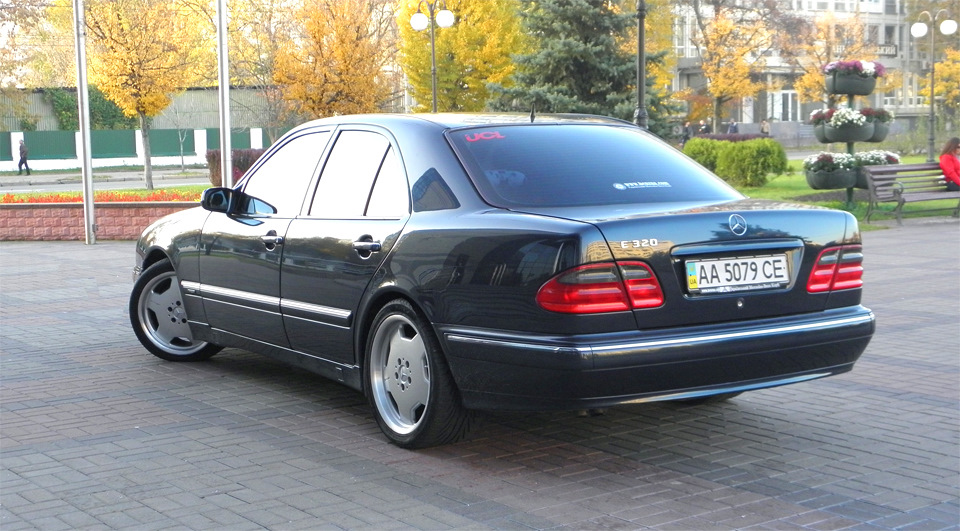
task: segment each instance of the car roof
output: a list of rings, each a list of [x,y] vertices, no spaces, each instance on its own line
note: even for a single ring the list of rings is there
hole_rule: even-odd
[[[432,123],[447,129],[488,125],[533,123],[538,124],[588,123],[614,125],[635,125],[627,121],[599,115],[573,114],[479,113],[415,113],[409,114],[383,113],[377,114],[345,115],[315,120],[302,125],[304,126],[358,123],[388,125],[399,125],[405,123]]]

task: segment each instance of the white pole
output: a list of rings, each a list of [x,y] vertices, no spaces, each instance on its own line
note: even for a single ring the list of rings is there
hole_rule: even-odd
[[[75,17],[75,45],[77,57],[77,92],[79,112],[79,127],[81,139],[81,148],[83,195],[83,203],[85,234],[85,242],[89,245],[95,244],[97,226],[95,222],[90,129],[89,104],[86,70],[85,37],[86,33],[83,0],[73,0],[73,5]]]
[[[231,147],[230,101],[229,97],[230,83],[228,59],[227,30],[227,11],[226,0],[217,0],[218,33],[219,107],[220,143],[221,159],[220,164],[222,180],[222,186],[229,187],[233,186]]]

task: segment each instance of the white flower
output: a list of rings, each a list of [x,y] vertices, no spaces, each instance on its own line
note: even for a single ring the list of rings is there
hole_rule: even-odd
[[[882,150],[873,150],[854,154],[860,166],[875,165],[896,164],[900,164],[900,157],[895,153]]]
[[[861,61],[861,65],[863,73],[864,74],[871,77],[874,77],[876,73],[876,68],[874,62],[865,61]]]
[[[863,126],[866,122],[866,117],[858,111],[845,107],[841,107],[836,110],[828,123],[831,127],[858,126]]]

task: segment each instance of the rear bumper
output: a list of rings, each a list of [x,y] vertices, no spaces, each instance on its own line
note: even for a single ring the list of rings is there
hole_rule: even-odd
[[[653,331],[583,336],[523,336],[501,331],[440,326],[439,334],[466,407],[477,409],[545,410],[602,407],[625,403],[688,398],[788,384],[849,371],[865,349],[875,330],[875,316],[868,308],[857,306],[820,313],[726,324]]]

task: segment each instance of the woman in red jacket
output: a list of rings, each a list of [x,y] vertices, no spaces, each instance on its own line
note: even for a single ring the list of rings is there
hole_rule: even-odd
[[[947,141],[939,158],[939,163],[945,177],[948,191],[960,191],[960,138],[954,137]]]

